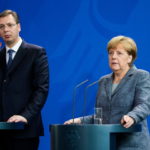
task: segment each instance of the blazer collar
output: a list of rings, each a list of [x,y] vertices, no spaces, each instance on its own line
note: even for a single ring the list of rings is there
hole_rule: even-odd
[[[124,85],[128,80],[130,76],[132,76],[135,71],[137,68],[135,66],[134,64],[126,74],[124,78],[123,78],[117,87],[114,91],[112,95],[112,88],[113,78],[114,74],[112,73],[107,76],[107,79],[105,87],[106,87],[106,91],[108,95],[109,100],[111,100],[112,96],[114,96]]]

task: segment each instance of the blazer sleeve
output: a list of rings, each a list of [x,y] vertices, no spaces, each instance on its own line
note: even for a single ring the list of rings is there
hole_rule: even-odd
[[[150,113],[150,76],[149,72],[143,71],[144,72],[140,72],[138,78],[136,87],[135,92],[134,106],[132,110],[133,111],[130,111],[127,115],[131,116],[135,121],[137,123],[138,123],[146,118]]]
[[[94,122],[94,116],[92,115],[88,115],[90,116],[80,117],[81,123],[82,124],[93,124]]]
[[[39,48],[41,49],[37,50],[37,54],[33,65],[33,72],[32,91],[31,98],[28,104],[25,108],[23,112],[20,115],[24,116],[28,121],[32,120],[33,117],[40,112],[47,98],[49,86],[49,76],[48,61],[46,53],[44,49],[43,48]]]

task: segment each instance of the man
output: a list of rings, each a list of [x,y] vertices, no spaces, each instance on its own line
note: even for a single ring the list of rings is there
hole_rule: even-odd
[[[37,150],[39,142],[39,136],[43,136],[43,126],[41,116],[41,110],[46,100],[48,93],[49,81],[48,62],[45,50],[41,47],[27,43],[21,39],[19,35],[21,28],[19,18],[16,12],[10,10],[6,10],[0,13],[0,37],[4,40],[5,46],[0,52],[0,121],[9,122],[25,122],[25,129],[21,131],[16,131],[12,133],[9,132],[9,135],[4,132],[2,136],[0,133],[0,149],[5,150]]]

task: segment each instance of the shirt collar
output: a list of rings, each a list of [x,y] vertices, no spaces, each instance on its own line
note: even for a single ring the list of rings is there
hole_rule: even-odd
[[[6,52],[7,53],[9,49],[13,49],[16,53],[17,52],[22,42],[22,39],[20,37],[19,40],[12,48],[8,48],[10,47],[6,46]]]

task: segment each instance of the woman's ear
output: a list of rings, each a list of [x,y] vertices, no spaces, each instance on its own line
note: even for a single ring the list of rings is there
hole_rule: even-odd
[[[132,61],[132,57],[133,59],[132,55],[129,55],[128,61],[129,65]]]

